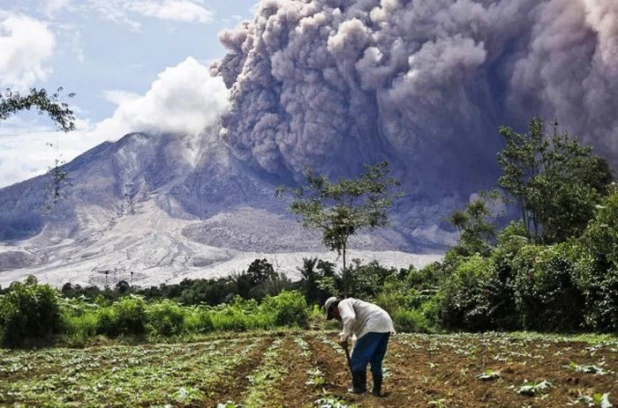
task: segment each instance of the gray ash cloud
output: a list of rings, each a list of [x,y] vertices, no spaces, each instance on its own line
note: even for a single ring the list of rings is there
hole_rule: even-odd
[[[442,188],[462,186],[463,196],[495,169],[495,153],[501,142],[497,127],[504,124],[524,129],[532,114],[559,121],[567,130],[608,153],[618,154],[618,0],[262,0],[255,18],[219,35],[228,53],[211,67],[212,74],[221,76],[231,91],[231,109],[223,118],[222,137],[238,157],[270,173],[299,176],[307,165],[330,174],[348,174],[357,172],[361,164],[389,159],[410,186],[439,182]]]

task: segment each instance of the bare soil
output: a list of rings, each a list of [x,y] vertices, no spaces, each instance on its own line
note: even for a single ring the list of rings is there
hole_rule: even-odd
[[[356,395],[346,392],[352,381],[344,356],[312,335],[305,335],[305,340],[312,346],[311,364],[324,372],[325,384],[320,387],[306,388],[304,375],[309,367],[305,358],[288,350],[283,360],[290,369],[288,377],[281,382],[280,394],[286,397],[268,406],[299,407],[311,406],[312,402],[324,395],[331,395],[359,407],[416,407],[519,408],[523,407],[564,408],[583,395],[591,396],[595,393],[610,393],[610,401],[618,406],[618,375],[615,371],[603,375],[580,372],[567,368],[571,361],[581,366],[594,365],[605,370],[618,371],[618,352],[609,347],[596,348],[587,343],[549,340],[526,340],[477,336],[451,337],[443,336],[395,336],[390,343],[385,363],[384,398],[377,398],[368,394]],[[544,380],[551,383],[551,388],[531,396],[518,393],[519,388],[529,381],[538,383]],[[499,379],[483,381],[477,376],[490,369],[501,374]],[[368,388],[371,389],[371,375],[368,371]],[[573,406],[587,406],[580,403]]]

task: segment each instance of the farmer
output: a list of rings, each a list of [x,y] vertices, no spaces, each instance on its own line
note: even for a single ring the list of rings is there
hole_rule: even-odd
[[[335,318],[343,322],[343,330],[340,334],[340,344],[347,349],[348,345],[348,339],[354,334],[357,339],[351,358],[351,367],[353,382],[353,386],[350,391],[354,393],[366,393],[366,376],[367,364],[370,363],[373,380],[373,386],[372,395],[381,396],[381,389],[383,376],[382,371],[382,363],[386,352],[390,334],[394,332],[393,322],[387,312],[378,306],[355,298],[348,298],[341,300],[335,297],[331,297],[325,303],[325,310],[328,321]]]

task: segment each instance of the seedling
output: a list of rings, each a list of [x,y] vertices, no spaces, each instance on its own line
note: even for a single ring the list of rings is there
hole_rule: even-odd
[[[175,392],[174,392],[172,396],[175,401],[179,403],[186,403],[199,400],[203,398],[203,394],[197,389],[190,387],[182,387]]]
[[[588,407],[603,408],[612,408],[613,404],[609,400],[609,393],[600,394],[602,393],[596,393],[591,396],[585,395],[580,396],[577,400],[575,400],[568,405],[582,404]]]
[[[313,369],[307,370],[307,374],[311,377],[310,378],[306,383],[308,385],[313,385],[318,386],[324,384],[325,382],[323,375],[323,373],[318,369],[320,368],[315,368]]]
[[[448,406],[446,404],[446,399],[440,399],[436,400],[433,400],[428,402],[429,405],[434,406],[437,408],[448,408]]]
[[[300,355],[304,357],[309,357],[311,354],[308,343],[303,339],[300,337],[295,337],[294,340],[301,350]]]
[[[589,373],[597,375],[603,375],[607,374],[607,371],[598,366],[594,365],[579,365],[572,361],[567,366],[563,366],[566,368],[572,370],[576,372]]]
[[[543,380],[542,382],[536,383],[532,381],[525,381],[523,385],[516,392],[523,395],[533,396],[542,393],[546,392],[553,386],[549,381]]]
[[[476,377],[484,381],[489,381],[500,378],[501,377],[500,373],[491,369],[487,369],[489,370],[486,370],[481,374]]]
[[[340,400],[335,397],[331,396],[327,396],[319,399],[315,401],[315,404],[316,408],[352,408],[352,406],[348,406],[345,402]]]
[[[237,404],[231,401],[227,401],[226,403],[221,403],[217,404],[217,408],[242,408],[242,406],[241,404]]]

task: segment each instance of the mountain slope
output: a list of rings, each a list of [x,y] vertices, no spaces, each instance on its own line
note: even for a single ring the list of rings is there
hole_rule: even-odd
[[[280,270],[293,274],[304,256],[320,255],[335,260],[334,255],[326,252],[317,233],[303,230],[287,211],[287,203],[274,198],[275,187],[282,181],[252,169],[232,156],[211,130],[200,137],[135,133],[126,136],[115,143],[105,143],[80,156],[66,166],[72,185],[66,188],[67,197],[48,214],[42,213],[47,179],[43,176],[0,190],[0,200],[3,210],[0,227],[5,244],[0,251],[0,284],[5,285],[28,274],[36,274],[40,279],[59,285],[68,282],[105,285],[105,279],[127,279],[139,284],[151,284],[191,277],[220,275],[244,269],[257,257],[278,258]],[[371,253],[390,250],[422,252],[411,236],[394,228],[354,237],[350,246],[360,251],[355,254],[367,260],[376,259],[393,266],[419,265],[438,258],[434,256],[421,257],[403,253]]]

